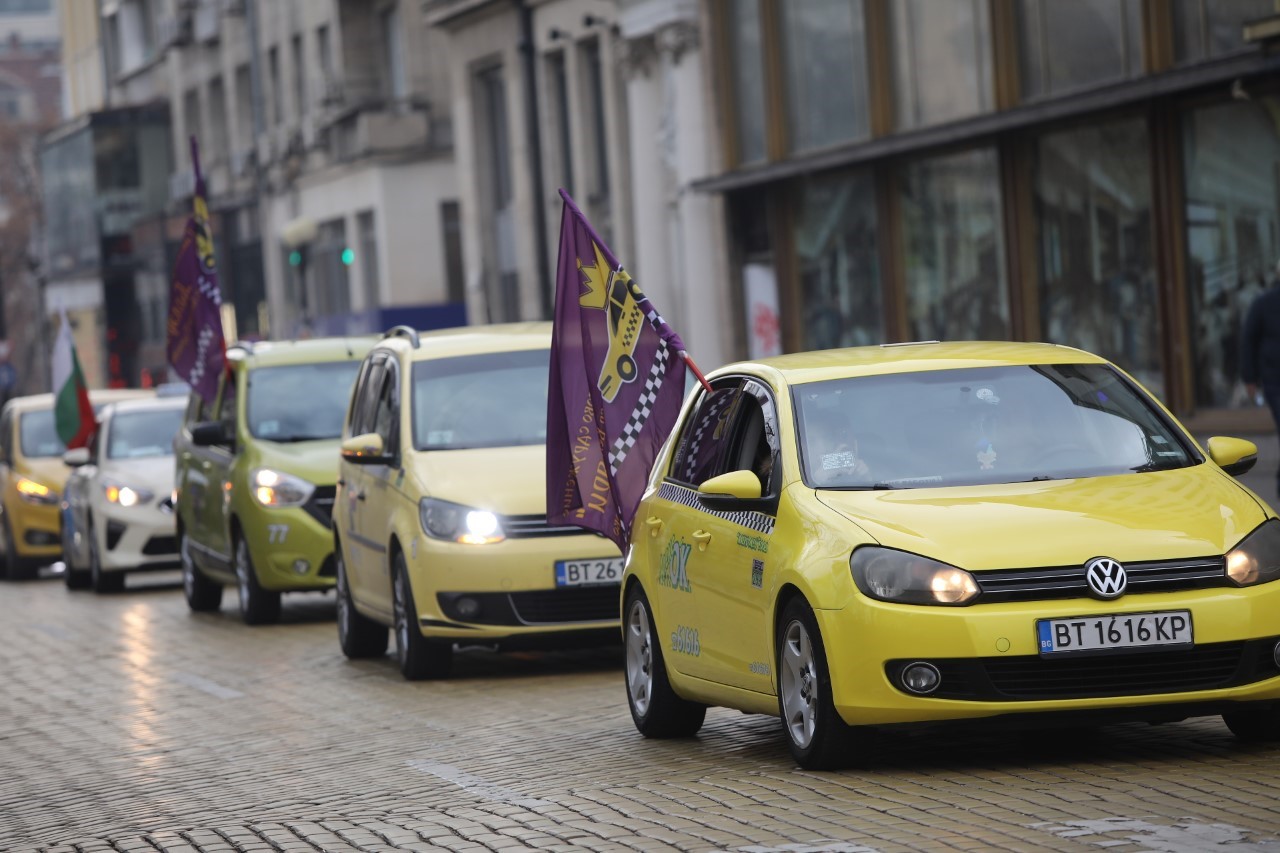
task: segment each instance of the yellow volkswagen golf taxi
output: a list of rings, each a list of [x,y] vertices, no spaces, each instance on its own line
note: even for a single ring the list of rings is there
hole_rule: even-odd
[[[400,670],[407,679],[444,678],[451,670],[455,644],[496,646],[501,649],[583,646],[617,641],[622,558],[613,542],[577,527],[549,525],[545,505],[545,450],[550,337],[549,323],[521,323],[420,333],[400,326],[372,349],[358,374],[345,427],[334,516],[338,632],[341,649],[350,659],[384,655],[391,626]]]
[[[999,722],[1167,721],[1219,713],[1238,738],[1275,740],[1280,732],[1280,522],[1266,504],[1232,477],[1253,465],[1257,447],[1244,440],[1214,437],[1202,449],[1162,406],[1121,370],[1095,355],[1046,343],[915,343],[798,354],[724,367],[711,375],[712,391],[692,394],[656,465],[638,511],[622,585],[627,694],[636,728],[650,737],[690,735],[701,726],[707,704],[781,716],[793,756],[803,768],[824,768],[847,760],[869,726],[1009,716]]]

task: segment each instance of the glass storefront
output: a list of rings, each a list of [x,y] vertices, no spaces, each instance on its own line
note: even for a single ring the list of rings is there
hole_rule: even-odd
[[[936,124],[992,110],[990,11],[988,0],[951,0],[943,4],[931,0],[897,0],[889,5],[893,37],[895,125],[900,129]]]
[[[1059,94],[1142,74],[1142,0],[1017,0],[1016,8],[1020,54],[1021,93],[1024,100]]]
[[[728,5],[729,54],[732,65],[733,84],[736,105],[737,157],[740,164],[751,164],[764,160],[766,151],[765,132],[765,97],[760,9],[757,2],[736,2]]]
[[[804,181],[799,187],[794,235],[804,316],[802,350],[874,344],[884,342],[882,289],[877,250],[877,230],[874,188],[870,173],[863,172]]]
[[[995,150],[982,149],[908,163],[902,170],[900,199],[906,305],[911,340],[1005,339],[1010,333],[997,161]]]
[[[1160,354],[1160,325],[1152,250],[1152,213],[1148,131],[1144,118],[1133,118],[1046,134],[1037,141],[1033,190],[1040,274],[1040,335],[1047,341],[1078,347],[1108,357],[1160,395],[1163,383]]]
[[[1186,207],[1187,287],[1190,309],[1196,405],[1219,407],[1250,405],[1238,377],[1238,353],[1241,324],[1253,299],[1267,286],[1280,259],[1280,98],[1268,97],[1246,102],[1234,101],[1188,111],[1183,117],[1183,145]]]
[[[866,138],[870,132],[865,20],[862,0],[805,0],[779,4],[791,150],[800,151]]]
[[[1180,63],[1203,61],[1238,51],[1247,47],[1242,36],[1242,28],[1245,23],[1280,12],[1280,4],[1275,0],[1171,0],[1173,23],[1175,56]]]

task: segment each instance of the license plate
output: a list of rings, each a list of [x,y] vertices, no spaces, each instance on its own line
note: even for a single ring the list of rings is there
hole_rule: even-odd
[[[1149,613],[1091,616],[1066,619],[1036,620],[1039,651],[1043,656],[1068,652],[1097,651],[1141,647],[1193,646],[1193,631],[1190,611],[1168,611]]]
[[[563,561],[556,561],[556,587],[571,587],[596,585],[619,584],[623,571],[623,558],[605,558],[603,559]]]

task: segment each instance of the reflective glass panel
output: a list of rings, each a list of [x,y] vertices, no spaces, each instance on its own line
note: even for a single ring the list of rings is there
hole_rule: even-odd
[[[802,349],[820,349],[881,343],[883,339],[883,308],[877,247],[877,222],[873,182],[869,172],[809,179],[800,184],[794,237],[804,306]]]
[[[1041,279],[1039,298],[1042,340],[1082,348],[1111,359],[1157,393],[1162,393],[1160,317],[1152,251],[1151,183],[1148,133],[1144,119],[1136,118],[1044,135],[1038,142],[1033,183]]]
[[[173,407],[117,414],[111,418],[107,451],[108,458],[115,459],[141,458],[173,455],[173,440],[182,423],[184,408]]]
[[[1280,9],[1277,0],[1172,0],[1174,28],[1175,56],[1180,63],[1196,62],[1251,48],[1242,37],[1242,26],[1250,21],[1276,14]]]
[[[1270,270],[1280,257],[1280,188],[1275,177],[1280,174],[1280,131],[1274,118],[1280,114],[1280,98],[1259,98],[1249,102],[1231,101],[1187,112],[1183,121],[1186,211],[1187,281],[1195,356],[1195,393],[1198,406],[1236,406],[1249,404],[1239,378],[1240,327],[1253,299],[1265,289]]]
[[[250,433],[256,438],[279,442],[292,442],[340,438],[352,388],[361,363],[357,360],[258,368],[249,373],[246,403],[246,417]]]
[[[739,164],[749,164],[761,161],[765,158],[765,104],[763,47],[761,33],[760,0],[735,0],[728,4],[728,28],[735,100],[736,140]]]
[[[893,39],[895,120],[900,129],[944,122],[990,110],[992,106],[990,15],[988,0],[951,0],[943,4],[931,0],[897,0],[889,4]]]
[[[994,150],[982,149],[910,163],[903,169],[900,200],[905,257],[903,261],[910,337],[917,340],[1003,339],[1009,336],[1009,317],[1006,287],[997,160]]]
[[[1024,100],[1097,85],[1142,74],[1142,21],[1141,0],[1017,0],[1018,41],[1020,54],[1021,93]]]
[[[793,150],[806,150],[867,137],[870,131],[863,0],[806,0],[778,4],[782,30],[786,91],[789,114],[790,145]]]
[[[414,364],[412,378],[414,447],[420,450],[446,450],[545,444],[546,437],[548,385],[550,350],[534,350],[483,354],[421,361]]]

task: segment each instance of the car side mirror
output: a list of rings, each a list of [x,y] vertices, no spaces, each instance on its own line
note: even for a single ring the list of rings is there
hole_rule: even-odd
[[[1228,437],[1215,436],[1208,439],[1207,444],[1210,458],[1228,474],[1238,477],[1252,469],[1257,461],[1257,447],[1252,441]]]
[[[65,452],[62,457],[65,465],[72,468],[77,468],[89,464],[91,460],[88,447],[77,447],[79,448],[70,449]]]
[[[191,428],[192,443],[197,446],[204,446],[223,445],[228,443],[227,431],[223,423],[219,421],[207,421],[194,424]]]
[[[341,444],[340,452],[342,460],[360,465],[387,464],[393,462],[392,457],[386,454],[382,436],[376,433],[367,433],[349,438]]]
[[[762,498],[762,488],[760,479],[754,471],[743,469],[722,474],[704,481],[698,488],[698,502],[708,509],[719,511],[740,511],[748,509],[756,509]]]

